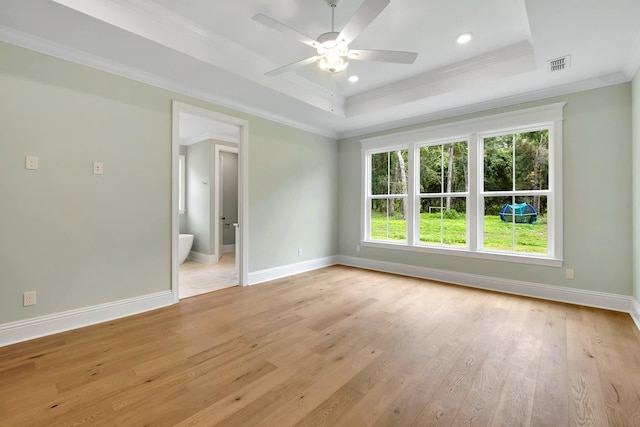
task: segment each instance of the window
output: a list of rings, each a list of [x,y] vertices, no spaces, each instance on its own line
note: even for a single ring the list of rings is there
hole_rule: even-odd
[[[178,170],[179,188],[178,192],[179,196],[178,202],[179,212],[180,214],[184,214],[186,210],[186,193],[185,195],[186,189],[186,179],[185,162],[185,158],[184,154],[179,156]]]
[[[368,206],[370,210],[370,235],[372,240],[406,242],[407,186],[407,172],[408,150],[405,148],[371,154],[371,182]]]
[[[392,135],[362,140],[363,184],[364,206],[361,239],[363,245],[473,257],[560,266],[562,262],[561,161],[562,150],[562,103]]]
[[[482,137],[483,155],[483,178],[484,190],[480,193],[484,208],[483,223],[483,247],[488,250],[523,252],[548,254],[547,202],[550,195],[549,186],[549,128]]]
[[[419,154],[419,225],[419,243],[449,246],[457,246],[466,247],[467,238],[466,211],[468,194],[468,167],[467,140],[444,143],[438,143],[418,146]]]

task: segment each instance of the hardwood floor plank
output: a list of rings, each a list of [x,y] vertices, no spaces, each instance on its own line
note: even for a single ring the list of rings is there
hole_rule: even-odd
[[[234,287],[186,299],[173,306],[48,337],[0,348],[0,427],[89,425],[102,426],[293,426],[297,425],[364,426],[635,426],[640,425],[640,333],[627,314],[532,299],[343,266],[334,266],[246,288]]]
[[[537,377],[537,385],[534,397],[534,404],[532,412],[532,426],[569,425],[569,402],[570,390],[568,390],[568,364],[566,348],[567,344],[566,319],[565,313],[569,306],[560,304],[549,304],[544,327],[540,367]]]

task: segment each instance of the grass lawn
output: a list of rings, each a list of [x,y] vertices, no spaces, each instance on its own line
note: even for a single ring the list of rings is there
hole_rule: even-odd
[[[546,218],[539,218],[535,225],[506,223],[501,221],[499,216],[484,216],[484,249],[510,251],[514,249],[513,244],[513,231],[515,231],[515,248],[516,252],[547,253],[547,229]],[[454,219],[440,218],[440,213],[423,213],[420,217],[420,242],[426,244],[441,244],[464,247],[466,243],[466,221],[464,217]],[[406,240],[406,221],[402,220],[401,215],[397,215],[387,221],[386,217],[383,213],[373,212],[371,222],[371,238],[379,240],[402,241]]]

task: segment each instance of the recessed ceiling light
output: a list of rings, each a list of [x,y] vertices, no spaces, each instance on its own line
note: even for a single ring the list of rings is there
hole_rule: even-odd
[[[457,43],[462,44],[464,44],[470,41],[472,37],[470,33],[463,33],[465,34],[461,34],[457,39]]]
[[[359,79],[360,78],[356,75],[352,75],[348,77],[348,81],[352,83],[356,83]]]

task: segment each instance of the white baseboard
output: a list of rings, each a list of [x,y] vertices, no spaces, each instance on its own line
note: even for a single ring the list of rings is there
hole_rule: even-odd
[[[228,253],[235,252],[235,244],[232,244],[228,245],[223,245],[222,248],[222,252],[224,253]]]
[[[250,272],[248,275],[248,284],[253,285],[280,278],[334,265],[336,264],[339,257],[335,256],[328,257],[281,266],[255,272]]]
[[[530,297],[618,311],[632,313],[633,303],[633,298],[628,296],[548,285],[463,273],[437,269],[400,264],[346,256],[338,256],[338,263],[345,265],[427,279],[471,287]],[[638,323],[638,319],[633,319]]]
[[[632,300],[632,309],[630,313],[631,316],[639,330],[640,330],[640,304],[634,297]]]
[[[215,255],[210,255],[199,253],[191,250],[187,258],[195,261],[207,264],[213,264],[217,263],[217,260]]]
[[[4,324],[0,325],[0,347],[69,330],[83,327],[156,309],[170,305],[174,303],[172,291],[164,291],[156,293],[98,305],[63,312]]]

